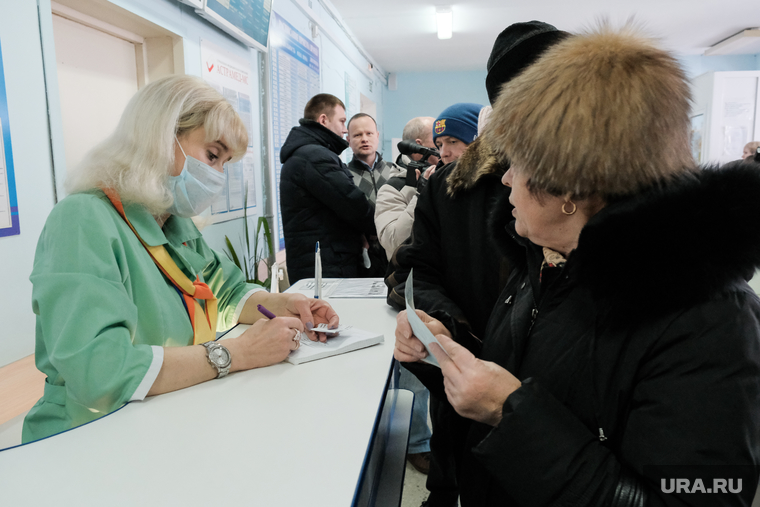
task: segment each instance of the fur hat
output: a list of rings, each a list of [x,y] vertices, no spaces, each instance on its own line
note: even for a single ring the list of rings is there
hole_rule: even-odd
[[[534,21],[515,23],[503,30],[496,39],[487,63],[486,88],[491,105],[495,102],[502,85],[513,78],[533,62],[548,48],[570,35],[566,32],[560,31],[552,25],[534,20]]]
[[[531,188],[557,195],[571,194],[577,197],[592,195],[611,197],[631,194],[696,168],[690,149],[689,126],[690,92],[684,73],[675,59],[629,24],[617,31],[603,24],[594,30],[568,38],[547,50],[540,59],[516,78],[505,85],[495,105],[485,136],[490,136],[490,144],[500,157],[509,159],[515,167],[529,176]]]
[[[438,137],[445,136],[450,136],[458,139],[466,144],[470,144],[478,136],[478,117],[483,105],[472,103],[458,103],[446,108],[435,120],[433,130],[433,143]]]

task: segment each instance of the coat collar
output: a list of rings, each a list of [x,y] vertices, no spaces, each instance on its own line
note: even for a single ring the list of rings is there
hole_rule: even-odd
[[[595,299],[626,310],[628,314],[661,314],[698,303],[750,277],[760,266],[760,198],[760,170],[745,165],[733,164],[722,168],[708,167],[695,174],[687,175],[609,205],[592,218],[582,230],[577,247],[568,257],[569,274],[576,282],[589,288]],[[526,249],[533,245],[528,241],[513,238],[506,230],[514,231],[513,220],[507,228],[492,219],[492,230],[501,230],[498,241],[506,255],[516,264],[525,264]]]
[[[367,170],[371,171],[378,167],[382,165],[383,161],[382,157],[379,152],[375,152],[375,159],[371,167],[363,161],[359,159],[354,155],[352,159],[348,165],[361,171]]]
[[[454,197],[461,191],[471,190],[484,176],[493,175],[500,177],[508,170],[508,165],[499,162],[484,137],[479,137],[469,145],[447,177],[447,193],[450,197]]]
[[[299,120],[300,126],[304,129],[306,133],[319,143],[326,147],[338,155],[340,155],[343,151],[349,147],[349,143],[342,137],[315,121],[303,118]]]

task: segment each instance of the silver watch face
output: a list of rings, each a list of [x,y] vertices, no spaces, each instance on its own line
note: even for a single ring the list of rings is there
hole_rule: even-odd
[[[209,360],[219,367],[223,368],[229,365],[230,361],[230,355],[228,350],[224,347],[218,346],[209,351]]]

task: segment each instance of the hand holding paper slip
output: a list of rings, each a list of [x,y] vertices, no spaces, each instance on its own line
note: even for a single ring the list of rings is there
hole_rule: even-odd
[[[414,304],[413,289],[413,269],[411,269],[406,282],[405,291],[405,296],[407,315],[407,319],[415,335],[423,344],[428,352],[428,356],[422,360],[422,361],[440,368],[440,366],[430,349],[430,344],[435,343],[445,352],[446,352],[442,345],[438,341],[433,334],[422,321],[416,313]]]

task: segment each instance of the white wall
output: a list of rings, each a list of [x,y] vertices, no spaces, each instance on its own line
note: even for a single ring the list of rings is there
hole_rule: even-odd
[[[384,90],[385,142],[381,145],[386,155],[386,160],[390,158],[393,148],[391,138],[401,138],[403,128],[410,119],[420,116],[436,117],[447,107],[460,102],[470,102],[488,106],[489,102],[485,86],[486,71],[442,72],[408,72],[396,74],[397,90]]]
[[[2,47],[4,69],[19,213],[20,235],[0,238],[0,366],[16,360],[33,352],[35,323],[31,307],[32,286],[29,281],[37,238],[54,203],[53,180],[38,18],[36,1],[4,2],[0,19],[0,43]]]
[[[392,149],[391,138],[395,137],[400,138],[403,127],[407,121],[416,116],[437,116],[443,109],[457,102],[473,102],[488,105],[488,100],[485,88],[486,62],[482,61],[482,71],[451,72],[407,72],[397,74],[397,89],[392,91],[385,88],[383,111],[385,123],[381,148],[390,155]],[[678,60],[690,80],[708,71],[760,70],[760,54],[754,55],[709,56],[695,55],[677,55]]]
[[[692,78],[711,71],[733,71],[760,70],[760,54],[755,55],[720,55],[714,56],[692,55],[680,55],[678,58],[679,62],[686,72],[688,77]]]
[[[202,39],[206,40],[226,51],[249,62],[252,76],[258,76],[259,61],[258,52],[245,46],[196,15],[193,9],[175,0],[111,0],[112,3],[155,24],[175,33],[183,38],[185,74],[200,76],[202,68],[200,49]],[[254,228],[258,217],[263,214],[264,193],[261,166],[261,147],[259,142],[261,134],[259,119],[261,115],[258,98],[261,92],[257,79],[252,79],[251,86],[253,128],[251,134],[256,152],[256,198],[257,206],[249,211],[249,222]],[[237,239],[242,232],[242,218],[209,226],[203,229],[204,237],[213,248],[223,250],[224,238],[226,234],[232,239]]]

